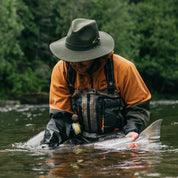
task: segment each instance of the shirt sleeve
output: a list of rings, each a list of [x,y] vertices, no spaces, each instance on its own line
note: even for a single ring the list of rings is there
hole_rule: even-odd
[[[120,85],[121,95],[125,102],[126,106],[126,107],[130,107],[132,105],[137,103],[144,102],[151,99],[151,95],[148,89],[140,75],[138,71],[133,63],[129,62],[125,67],[124,65],[124,71],[119,74],[123,76],[121,78]]]
[[[50,93],[50,109],[54,109],[61,110],[69,112],[71,112],[72,114],[71,103],[70,99],[71,95],[68,86],[67,79],[66,81],[67,73],[67,68],[64,61],[59,61],[54,68],[52,74],[51,78]]]

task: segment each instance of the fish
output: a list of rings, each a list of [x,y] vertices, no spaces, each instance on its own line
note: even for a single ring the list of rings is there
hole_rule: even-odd
[[[159,150],[161,147],[160,134],[162,119],[158,119],[160,120],[157,120],[150,125],[144,130],[140,133],[138,138],[134,141],[133,142],[139,145],[139,149],[142,150],[150,150],[150,148],[152,149]],[[128,145],[132,142],[132,139],[133,138],[127,137],[126,138],[124,134],[118,138],[111,139],[109,140],[105,140],[98,142],[94,143],[93,146],[95,149],[118,150],[124,150],[129,149]]]
[[[125,137],[125,135],[121,133],[119,133],[110,138],[105,140],[105,137],[103,137],[96,142],[92,143],[88,143],[84,144],[81,145],[81,148],[89,148],[107,150],[124,150],[129,149],[128,146],[128,144],[132,142],[138,144],[140,150],[150,150],[150,148],[153,149],[160,149],[161,147],[160,137],[160,133],[162,121],[162,119],[160,119],[155,121],[151,124],[139,134],[139,137],[134,141],[131,140],[133,139],[129,137]],[[43,145],[43,139],[45,131],[41,131],[41,132],[30,139],[25,143],[23,147],[26,148],[32,149],[37,148],[44,148]],[[59,145],[59,149],[67,145],[66,143]],[[68,146],[70,146],[69,143]]]

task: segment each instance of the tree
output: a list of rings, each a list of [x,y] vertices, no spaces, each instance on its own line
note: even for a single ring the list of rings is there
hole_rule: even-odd
[[[177,69],[178,63],[178,52],[177,47],[178,41],[177,24],[176,26],[177,18],[174,10],[174,0],[167,1],[161,0],[156,1],[152,0],[153,1],[146,1],[142,3],[138,3],[137,5],[133,5],[133,9],[132,14],[134,14],[134,18],[136,19],[136,26],[134,34],[140,34],[139,49],[139,54],[137,58],[135,58],[135,62],[141,72],[147,79],[147,81],[152,81],[149,83],[149,87],[160,92],[170,92],[176,91],[176,84],[178,80],[178,73]]]
[[[48,92],[50,80],[51,71],[53,67],[59,59],[55,57],[50,53],[49,44],[54,41],[66,36],[72,20],[75,18],[87,18],[96,20],[100,30],[111,34],[115,41],[115,53],[116,53],[134,62],[148,86],[152,91],[163,92],[176,92],[178,84],[178,54],[177,45],[178,41],[177,0],[163,1],[165,0],[152,0],[148,1],[144,0],[139,1],[137,0],[89,0],[91,1],[80,0],[76,1],[72,0],[53,0],[49,1],[39,0],[1,0],[0,13],[0,63],[0,80],[1,84],[0,91],[1,96],[14,96],[18,97],[26,93],[45,91]]]
[[[20,47],[19,43],[18,38],[23,28],[23,26],[20,22],[18,17],[16,13],[17,9],[16,5],[17,1],[15,0],[1,0],[0,13],[0,27],[1,25],[0,32],[0,47],[1,45],[0,52],[0,64],[1,62],[0,69],[0,81],[1,85],[0,90],[1,96],[9,95],[13,87],[14,83],[10,79],[11,75],[15,73],[18,66],[19,61],[21,61],[23,57],[23,52]]]

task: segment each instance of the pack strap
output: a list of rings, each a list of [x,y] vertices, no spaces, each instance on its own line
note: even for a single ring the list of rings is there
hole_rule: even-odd
[[[113,55],[109,58],[108,59],[108,60],[105,66],[105,74],[108,86],[107,85],[108,92],[109,94],[113,94],[115,89],[115,83],[114,76],[113,61]]]
[[[105,70],[105,74],[108,86],[107,85],[108,92],[109,94],[113,94],[115,89],[114,71],[113,68],[113,55],[109,58],[108,59],[104,69]],[[75,84],[76,75],[76,71],[71,67],[69,63],[67,63],[67,72],[68,86],[71,94],[73,94],[75,90],[74,84]]]
[[[75,90],[75,86],[74,88],[76,76],[76,72],[71,66],[68,62],[67,64],[67,77],[68,81],[67,79],[69,89],[71,94],[73,94]]]

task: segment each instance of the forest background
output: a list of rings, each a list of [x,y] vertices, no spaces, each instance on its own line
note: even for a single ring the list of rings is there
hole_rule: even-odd
[[[52,0],[48,1],[42,0],[0,0],[0,99],[20,99],[24,96],[36,93],[49,93],[50,79],[52,70],[58,59],[53,56],[49,50],[49,44],[54,41],[66,36],[68,30],[73,19],[79,17],[95,19],[97,22],[100,31],[104,31],[112,35],[115,40],[115,53],[116,53],[128,59],[134,63],[154,97],[166,96],[176,99],[178,87],[178,15],[177,6],[178,8],[178,0],[171,0],[167,1],[163,0],[99,0]]]

